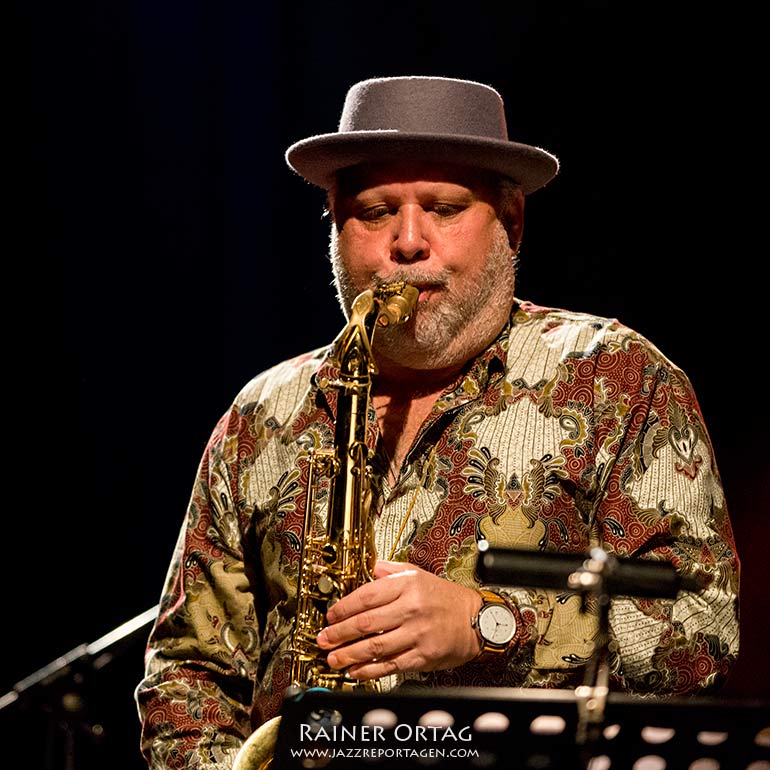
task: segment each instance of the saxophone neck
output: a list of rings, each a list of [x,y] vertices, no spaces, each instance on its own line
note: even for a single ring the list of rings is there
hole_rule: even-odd
[[[348,323],[334,342],[332,360],[339,368],[342,379],[367,379],[378,372],[371,346],[376,326],[388,327],[404,323],[410,319],[420,292],[414,287],[404,282],[398,282],[383,285],[375,290],[368,289],[360,293],[352,303]]]

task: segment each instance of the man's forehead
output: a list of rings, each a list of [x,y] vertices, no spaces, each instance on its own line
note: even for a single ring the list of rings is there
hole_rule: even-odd
[[[337,174],[337,191],[346,195],[354,195],[368,189],[390,184],[414,182],[441,182],[460,185],[471,189],[488,188],[494,184],[495,175],[483,170],[461,164],[428,162],[420,160],[373,163],[368,163],[344,169]]]

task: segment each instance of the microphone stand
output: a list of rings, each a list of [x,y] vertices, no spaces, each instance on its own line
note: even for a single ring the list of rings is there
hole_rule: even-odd
[[[609,688],[609,667],[608,656],[610,595],[607,589],[607,578],[617,564],[615,557],[611,557],[602,549],[594,548],[581,567],[567,577],[567,588],[581,592],[584,601],[586,592],[593,593],[599,608],[599,638],[601,642],[587,664],[583,684],[575,688],[578,716],[576,742],[579,747],[589,745],[596,740],[604,720],[604,714]]]
[[[46,770],[76,770],[77,738],[83,735],[96,742],[103,738],[104,730],[100,724],[86,721],[86,700],[83,693],[87,674],[98,672],[115,659],[145,627],[149,626],[157,616],[159,609],[156,605],[122,624],[93,642],[81,644],[16,683],[10,691],[0,697],[0,713],[13,707],[29,708],[33,704],[48,717],[46,756]],[[54,748],[58,736],[62,739],[63,762],[56,765]]]
[[[671,563],[616,557],[596,546],[585,556],[490,547],[486,540],[478,542],[477,576],[488,585],[549,588],[572,591],[580,595],[584,605],[587,594],[592,594],[599,608],[599,642],[586,666],[583,683],[575,689],[578,718],[575,744],[584,752],[600,737],[609,693],[609,612],[611,596],[618,595],[652,598],[675,598],[680,590],[698,591],[705,586],[700,580],[678,573]]]

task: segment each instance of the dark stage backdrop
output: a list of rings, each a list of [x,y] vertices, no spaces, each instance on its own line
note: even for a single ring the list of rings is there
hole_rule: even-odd
[[[748,186],[756,172],[754,31],[761,23],[735,4],[713,10],[608,2],[476,2],[454,11],[444,2],[349,3],[80,0],[73,3],[21,3],[8,40],[15,45],[7,105],[10,212],[5,250],[5,443],[1,694],[79,644],[92,642],[156,604],[201,452],[215,422],[247,379],[274,362],[329,341],[342,325],[325,256],[328,222],[322,217],[323,197],[284,166],[283,151],[298,138],[335,129],[345,90],[362,77],[406,74],[446,75],[480,80],[498,88],[505,96],[511,138],[546,147],[562,159],[561,176],[529,199],[517,294],[533,301],[618,317],[655,341],[693,379],[717,452],[743,562],[743,655],[727,692],[740,697],[769,695],[767,562],[769,489],[766,430],[752,401],[763,396],[765,239],[750,233],[757,215]],[[101,747],[80,750],[115,770],[141,769],[132,691],[141,674],[142,631],[99,671],[85,673],[86,719],[107,729]],[[44,750],[39,702],[31,699],[25,710],[13,708],[16,729]],[[53,689],[34,689],[48,703]]]

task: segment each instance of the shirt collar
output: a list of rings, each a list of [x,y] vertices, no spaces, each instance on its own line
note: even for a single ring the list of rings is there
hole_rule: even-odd
[[[455,407],[474,399],[481,395],[504,375],[507,363],[511,329],[520,306],[516,301],[510,315],[501,331],[489,346],[470,361],[453,385],[449,386],[437,400],[435,408],[440,411]],[[323,387],[324,382],[335,382],[339,376],[339,369],[330,359],[332,348],[330,345],[312,382],[317,389],[317,402],[325,402],[332,418],[336,420],[337,389],[333,387]]]

